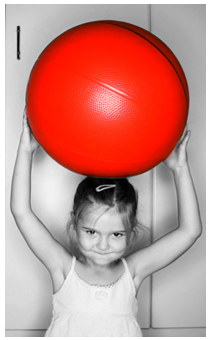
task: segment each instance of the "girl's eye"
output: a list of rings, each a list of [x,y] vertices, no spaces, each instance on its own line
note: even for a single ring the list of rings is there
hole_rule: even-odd
[[[119,238],[123,236],[123,234],[117,232],[112,234],[117,238]]]
[[[88,229],[87,234],[91,236],[95,235],[96,232],[93,230],[89,230]]]

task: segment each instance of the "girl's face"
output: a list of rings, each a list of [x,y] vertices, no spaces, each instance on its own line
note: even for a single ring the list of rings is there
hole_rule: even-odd
[[[82,215],[78,222],[77,229],[77,240],[79,248],[81,252],[85,257],[93,262],[98,265],[107,265],[112,262],[122,257],[127,247],[126,238],[126,233],[125,228],[122,222],[122,218],[115,208],[112,208],[105,212],[103,212],[103,207],[96,210]]]

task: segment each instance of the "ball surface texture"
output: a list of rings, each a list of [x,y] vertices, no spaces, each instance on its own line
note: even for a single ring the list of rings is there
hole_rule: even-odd
[[[183,133],[187,119],[189,102],[188,87],[184,73],[176,57],[163,41],[149,32],[137,26],[123,22],[113,21],[96,21],[77,26],[66,31],[52,41],[42,52],[35,63],[30,75],[26,92],[26,112],[31,130],[35,138],[49,155],[61,165],[75,172],[86,176],[99,177],[127,177],[144,173],[157,165],[168,157]]]

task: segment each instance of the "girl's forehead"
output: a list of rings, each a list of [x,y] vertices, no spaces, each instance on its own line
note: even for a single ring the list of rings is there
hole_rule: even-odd
[[[120,213],[118,212],[117,211],[115,207],[111,208],[107,207],[98,207],[98,209],[94,209],[82,214],[80,221],[81,224],[89,228],[96,229],[102,229],[106,228],[106,230],[119,230],[124,231],[125,229],[124,225],[122,221],[122,217]]]
[[[96,204],[96,203],[92,205],[87,205],[83,210],[80,216],[80,220],[85,221],[90,221],[98,218],[108,210],[109,210],[109,207],[102,205]]]

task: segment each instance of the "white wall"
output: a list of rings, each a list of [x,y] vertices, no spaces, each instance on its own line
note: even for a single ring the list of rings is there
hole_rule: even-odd
[[[204,226],[204,232],[202,236],[192,248],[178,260],[169,267],[153,276],[152,293],[152,326],[156,328],[173,327],[205,327],[205,283],[205,165],[205,75],[205,6],[195,5],[152,5],[152,31],[159,36],[170,46],[181,63],[185,72],[189,84],[190,104],[188,126],[192,133],[188,148],[189,154],[189,161],[197,192]],[[176,197],[172,178],[164,166],[160,165],[156,170],[155,215],[154,236],[155,238],[168,230],[173,228],[177,221],[176,201]]]
[[[189,147],[189,158],[199,198],[204,226],[205,228],[205,5],[144,5],[6,5],[6,12],[6,322],[7,336],[42,336],[49,323],[51,315],[51,282],[47,271],[29,250],[16,227],[9,209],[9,198],[12,174],[21,128],[25,91],[30,71],[37,57],[47,44],[58,35],[69,28],[84,22],[105,19],[126,21],[151,30],[165,41],[174,52],[182,64],[189,83],[191,103],[189,117],[189,126],[192,130],[192,136]],[[144,281],[139,297],[139,313],[138,318],[145,336],[205,336],[205,297],[205,233],[191,250],[174,264]],[[82,177],[63,168],[51,159],[44,151],[40,150],[35,157],[32,178],[32,202],[36,212],[58,240],[65,244],[65,226],[75,189]],[[140,193],[141,216],[143,220],[153,231],[155,237],[171,228],[176,220],[176,209],[173,184],[169,171],[162,164],[154,170],[130,180],[137,187]],[[16,60],[16,28],[19,24],[21,28],[21,60]],[[186,327],[183,331],[176,327]]]

